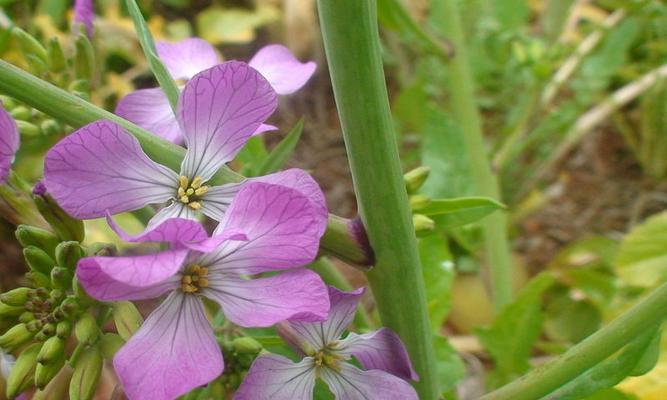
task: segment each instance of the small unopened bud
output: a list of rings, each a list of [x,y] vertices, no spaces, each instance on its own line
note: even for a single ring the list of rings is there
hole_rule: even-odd
[[[55,266],[56,262],[43,250],[35,246],[28,246],[22,250],[25,258],[26,262],[32,271],[50,275],[51,269]]]
[[[0,318],[9,317],[13,317],[18,316],[22,314],[24,310],[24,306],[12,306],[2,303],[0,303]]]
[[[421,236],[426,235],[434,231],[435,227],[435,222],[427,216],[419,214],[415,214],[413,217],[413,222],[415,230],[416,236]]]
[[[404,175],[404,179],[407,191],[411,194],[416,192],[424,183],[428,177],[430,173],[430,167],[424,166],[420,166],[408,172]]]
[[[46,364],[40,363],[37,364],[35,370],[35,386],[40,389],[44,389],[49,382],[58,374],[63,367],[65,363],[65,357],[63,353],[60,357]]]
[[[32,400],[60,400],[68,398],[69,387],[73,372],[73,369],[66,363],[46,387],[38,391],[33,395]]]
[[[33,189],[33,200],[39,212],[54,230],[56,234],[61,240],[81,242],[85,236],[85,231],[83,222],[72,217],[60,207],[54,199],[46,192],[43,184],[39,181]]]
[[[58,309],[63,313],[66,318],[71,318],[77,315],[81,310],[81,308],[78,299],[74,296],[69,296],[64,299]]]
[[[62,132],[62,126],[56,121],[52,119],[47,119],[40,123],[40,128],[42,132],[43,135],[49,136],[56,135]]]
[[[264,347],[256,340],[251,337],[240,337],[233,339],[232,343],[236,352],[240,354],[246,354],[255,355],[259,353]]]
[[[418,194],[414,195],[411,195],[409,198],[411,209],[414,211],[418,211],[423,209],[428,206],[431,202],[430,198],[424,195]]]
[[[26,121],[16,120],[16,125],[21,135],[27,136],[34,137],[41,135],[41,130],[38,126]]]
[[[19,322],[27,324],[35,320],[35,314],[29,311],[25,311],[18,317]]]
[[[1,294],[0,295],[0,301],[5,304],[13,306],[22,306],[28,299],[28,293],[32,291],[32,289],[25,287],[20,287]]]
[[[90,256],[115,256],[117,253],[117,249],[115,244],[111,243],[94,243],[87,247],[87,254]]]
[[[35,333],[28,331],[26,324],[21,323],[13,327],[0,337],[0,346],[3,350],[11,352],[32,339]]]
[[[57,324],[56,329],[56,336],[61,339],[64,340],[68,338],[71,334],[72,326],[71,322],[67,321],[61,321]]]
[[[20,120],[25,121],[30,120],[32,116],[32,112],[31,109],[25,106],[18,106],[10,110],[10,115],[16,120]]]
[[[52,255],[59,242],[58,238],[52,233],[46,230],[28,225],[19,225],[16,230],[15,234],[20,244],[24,247],[31,246],[35,246]]]
[[[55,36],[48,41],[47,46],[47,53],[49,65],[50,70],[54,72],[60,72],[64,71],[67,65],[66,58],[61,45]]]
[[[91,81],[94,75],[95,59],[94,49],[87,36],[85,35],[78,35],[75,42],[76,51],[74,59],[75,75],[79,79]]]
[[[143,323],[143,318],[134,304],[128,301],[121,301],[113,305],[113,317],[118,334],[125,340],[129,340],[132,335],[140,328]]]
[[[12,32],[14,36],[17,40],[22,50],[25,55],[33,55],[44,63],[48,63],[48,58],[47,51],[38,40],[23,30],[17,27],[14,27]]]
[[[17,105],[16,100],[10,97],[2,95],[0,95],[0,103],[3,105],[6,110],[10,110],[16,107]]]
[[[106,333],[103,334],[99,343],[100,349],[105,359],[110,360],[114,357],[117,352],[126,342],[118,335],[113,333]]]
[[[85,255],[85,251],[78,241],[69,241],[60,243],[56,248],[55,252],[56,260],[59,266],[66,269],[73,271],[76,267],[79,260]]]
[[[65,341],[57,336],[53,336],[44,342],[37,359],[38,363],[44,364],[48,364],[56,362],[64,354],[65,348]]]
[[[35,343],[22,351],[11,370],[7,379],[7,383],[6,394],[9,399],[14,399],[28,388],[33,385],[35,370],[37,363],[36,359],[41,347],[41,343]]]
[[[44,337],[48,338],[54,335],[56,330],[56,325],[53,323],[45,323],[43,327],[40,332]]]
[[[97,347],[94,347],[82,354],[81,358],[76,364],[70,386],[69,391],[69,396],[70,400],[92,400],[96,392],[103,366],[103,358],[100,351]]]
[[[51,284],[53,288],[63,290],[68,289],[71,285],[72,280],[73,276],[71,270],[65,268],[59,267],[54,267],[51,272]]]
[[[84,313],[76,323],[75,328],[75,334],[77,339],[80,343],[87,344],[94,344],[97,340],[101,333],[99,328],[96,322],[94,317],[89,313]]]

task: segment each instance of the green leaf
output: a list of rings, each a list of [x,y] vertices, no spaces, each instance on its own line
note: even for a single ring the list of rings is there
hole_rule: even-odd
[[[166,95],[173,111],[176,113],[178,101],[180,95],[180,91],[174,80],[158,56],[154,41],[149,29],[138,5],[135,0],[126,0],[126,4],[129,13],[134,23],[136,32],[140,43],[150,67],[161,88]]]
[[[434,337],[434,345],[436,356],[436,366],[440,392],[444,394],[453,390],[458,382],[465,376],[466,370],[465,365],[460,357],[445,337],[438,335]]]
[[[430,217],[436,222],[436,226],[441,229],[446,228],[451,228],[460,226],[475,222],[497,210],[506,208],[504,205],[491,198],[481,197],[463,197],[461,198],[432,200],[430,204],[424,208],[419,210],[419,213]]]
[[[490,327],[477,329],[476,333],[480,341],[490,354],[495,363],[495,369],[489,377],[490,386],[499,386],[524,373],[530,368],[529,360],[533,346],[540,334],[544,317],[541,298],[544,292],[554,284],[555,279],[552,275],[544,273],[532,279],[520,292],[515,301],[504,308]]]
[[[303,131],[304,121],[302,117],[288,134],[271,152],[257,170],[257,175],[260,176],[275,172],[281,168],[293,151],[300,138]]]
[[[435,333],[440,332],[443,323],[449,311],[451,296],[451,289],[455,273],[455,269],[446,239],[440,234],[436,234],[419,239],[419,250],[426,290],[428,310],[431,327]]]
[[[653,216],[627,234],[621,244],[616,262],[618,276],[624,281],[631,285],[646,287],[651,287],[663,282],[667,279],[667,211]]]
[[[243,166],[240,172],[243,175],[249,177],[257,176],[256,169],[257,171],[259,164],[260,166],[269,155],[264,142],[263,135],[258,135],[250,138],[246,144],[238,154],[234,161],[241,162]]]
[[[635,372],[645,373],[651,370],[655,364],[659,350],[660,330],[656,328],[646,332],[628,344],[618,355],[599,364],[543,399],[548,400],[574,400],[587,398],[599,391],[611,388]]]
[[[249,10],[237,8],[224,8],[213,6],[198,14],[196,18],[197,28],[203,38],[214,45],[225,43],[246,43],[252,41],[255,35],[255,29],[265,24],[279,19],[280,15],[277,9],[271,6],[260,6],[255,10]]]

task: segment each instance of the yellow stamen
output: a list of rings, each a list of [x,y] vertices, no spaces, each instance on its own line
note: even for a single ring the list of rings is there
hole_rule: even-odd
[[[179,187],[177,193],[178,193],[178,197],[180,198],[186,195],[185,192],[185,190],[181,187]]]
[[[203,180],[200,176],[196,176],[193,180],[190,186],[195,189],[196,189],[202,186],[203,182]]]
[[[196,264],[188,266],[185,271],[181,279],[181,290],[185,293],[191,294],[198,292],[201,288],[209,287],[209,282],[206,277],[208,273],[208,268],[202,267]]]
[[[191,202],[187,203],[190,208],[194,210],[198,210],[202,208],[201,203],[197,202]]]
[[[188,188],[189,181],[187,177],[185,176],[180,176],[179,181],[179,187],[184,189],[184,190]]]
[[[190,203],[189,202],[189,197],[186,195],[182,195],[184,196],[181,196],[179,200],[183,203],[186,204]]]
[[[194,193],[196,196],[200,196],[205,194],[209,191],[209,187],[207,186],[203,186],[199,188],[197,188],[194,192]]]
[[[197,210],[201,209],[201,202],[202,198],[209,190],[208,186],[203,185],[204,182],[202,176],[196,176],[191,181],[185,176],[179,176],[179,186],[177,190],[177,197],[180,202],[187,205],[193,210]]]

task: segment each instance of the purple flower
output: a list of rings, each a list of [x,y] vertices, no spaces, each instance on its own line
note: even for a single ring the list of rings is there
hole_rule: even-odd
[[[182,143],[183,137],[169,104],[168,99],[160,88],[138,90],[124,97],[117,105],[116,114],[168,140],[178,144]],[[303,86],[314,73],[316,66],[314,62],[300,63],[285,46],[278,45],[268,45],[259,50],[248,64],[266,78],[276,92],[281,95],[291,94]],[[201,38],[190,38],[176,43],[158,42],[156,46],[160,57],[174,79],[189,80],[198,73],[219,64],[221,61],[214,47]],[[266,124],[261,124],[254,133],[255,135],[278,128]]]
[[[0,184],[4,183],[8,177],[11,166],[20,141],[19,132],[16,123],[0,102]]]
[[[363,293],[363,289],[348,293],[329,287],[331,307],[328,319],[324,322],[286,322],[279,325],[278,332],[303,358],[298,364],[280,355],[261,355],[254,362],[234,398],[238,400],[292,400],[311,399],[316,378],[324,380],[337,399],[352,400],[372,399],[383,400],[403,400],[418,399],[416,392],[407,381],[419,379],[413,369],[407,352],[397,334],[386,328],[362,335],[351,333],[344,339],[339,339],[353,319],[358,301]],[[347,361],[354,356],[364,369],[359,369]]]
[[[178,120],[188,146],[179,175],[163,165],[153,162],[142,150],[137,140],[120,126],[110,121],[97,121],[82,128],[60,141],[47,154],[45,160],[44,185],[63,209],[76,218],[87,219],[138,209],[148,204],[168,204],[155,215],[149,226],[153,226],[169,218],[195,218],[198,210],[219,222],[234,196],[244,183],[209,187],[206,182],[226,163],[233,159],[252,134],[277,106],[276,94],[266,79],[245,63],[230,61],[216,66],[198,74],[186,85],[179,102]],[[296,186],[305,193],[313,195],[315,201],[324,200],[318,185],[302,170],[290,170],[284,172],[250,180]],[[321,213],[326,214],[326,206],[318,202]]]
[[[222,354],[206,316],[201,297],[218,302],[227,319],[242,327],[268,327],[282,320],[317,321],[325,319],[329,309],[327,288],[316,273],[302,267],[316,257],[326,218],[308,197],[295,189],[263,182],[251,182],[242,188],[212,237],[208,238],[202,226],[193,220],[171,219],[133,238],[118,229],[109,217],[109,222],[123,239],[134,242],[168,242],[171,249],[154,254],[129,257],[92,257],[81,259],[76,275],[88,294],[102,301],[135,300],[154,298],[167,294],[166,299],[147,319],[140,329],[114,357],[114,367],[130,399],[172,399],[214,379],[222,373],[224,367]],[[290,269],[290,271],[256,279],[246,279],[247,275]]]
[[[87,35],[92,38],[93,32],[93,22],[95,17],[93,0],[75,0],[74,11],[74,29],[76,30],[80,24],[85,26]]]

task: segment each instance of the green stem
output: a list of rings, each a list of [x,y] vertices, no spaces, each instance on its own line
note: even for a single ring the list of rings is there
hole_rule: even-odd
[[[119,124],[136,137],[144,150],[151,159],[176,171],[180,171],[180,165],[185,153],[185,149],[169,142],[141,128],[134,124],[65,91],[22,70],[0,59],[0,92],[17,99],[40,111],[76,128],[101,119],[110,120]],[[370,252],[350,233],[346,224],[338,217],[330,215],[330,224],[321,243],[323,249],[347,261],[361,265],[370,265],[373,261],[366,255]],[[244,177],[227,168],[221,168],[210,182],[216,184],[242,181]]]
[[[533,370],[522,377],[482,397],[481,400],[529,400],[538,399],[552,392],[615,353],[628,343],[663,319],[667,316],[667,283],[665,283],[606,326],[573,347],[556,359]]]
[[[425,291],[415,235],[400,163],[393,122],[390,111],[380,51],[375,0],[317,0],[325,48],[335,96],[347,150],[361,217],[367,230],[368,236],[376,257],[375,267],[367,275],[383,324],[397,331],[405,343],[420,379],[415,385],[421,399],[429,400],[438,398],[438,382],[435,369],[435,360],[426,305]]]
[[[465,132],[466,146],[477,195],[491,197],[501,202],[498,178],[491,170],[487,157],[479,113],[474,96],[474,84],[464,39],[458,7],[456,0],[437,0],[432,7],[439,7],[440,18],[437,22],[447,37],[454,44],[455,54],[448,66],[449,88],[453,117]],[[499,310],[512,300],[511,261],[507,230],[507,217],[505,213],[497,212],[485,218],[482,224],[485,241],[486,261],[490,267],[493,293],[495,306]]]

